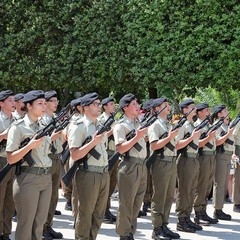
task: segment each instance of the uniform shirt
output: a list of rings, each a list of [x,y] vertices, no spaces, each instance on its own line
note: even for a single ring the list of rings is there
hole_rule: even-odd
[[[124,115],[122,119],[117,123],[116,124],[113,129],[113,133],[115,141],[115,145],[121,144],[127,141],[126,137],[129,132],[134,129],[135,131],[140,125],[140,124],[138,120],[133,121]],[[134,147],[129,150],[129,156],[132,157],[143,159],[145,159],[147,155],[147,152],[146,143],[144,139],[144,137],[143,137],[139,139],[138,142],[142,148],[140,152],[137,151]]]
[[[235,127],[233,133],[233,134],[235,141],[235,145],[239,146],[240,148],[240,122],[238,122],[238,123]]]
[[[43,128],[43,126],[39,125],[38,123],[34,123],[28,116],[28,114],[26,114],[24,118],[19,120],[12,125],[9,130],[6,151],[9,152],[13,152],[19,149],[20,149],[21,142],[23,141],[27,138],[32,138],[39,129]],[[35,161],[37,163],[35,163],[34,167],[51,167],[52,163],[51,159],[48,157],[51,141],[50,137],[46,136],[43,139],[42,144],[36,148],[32,149],[30,154]],[[27,166],[29,165],[25,162],[24,161],[23,166]]]
[[[63,133],[68,136],[69,134],[69,130],[71,127],[73,123],[77,121],[83,117],[84,116],[80,114],[76,114],[72,116],[69,122],[69,123],[65,129],[63,129]]]
[[[166,120],[162,118],[158,118],[148,129],[149,144],[155,141],[158,141],[161,137],[161,136],[167,132],[168,133],[171,131],[172,127],[170,123]],[[165,147],[164,148],[164,156],[176,156],[177,154],[177,152],[175,148],[176,143],[175,139],[173,139],[169,142],[174,146],[174,151],[171,151],[169,148]]]
[[[176,142],[180,141],[178,140],[183,140],[185,135],[189,133],[191,134],[189,135],[191,135],[194,129],[194,127],[193,123],[188,120],[183,124],[183,126],[179,128],[177,137],[176,138]],[[194,154],[198,153],[198,149],[196,150],[195,150],[191,147],[188,145],[187,148],[187,153],[196,153]],[[193,139],[193,143],[197,145],[198,147],[199,143],[199,137]]]
[[[215,137],[209,141],[210,145],[211,143],[213,147],[211,150],[209,147],[205,146],[203,147],[203,151],[211,151],[211,152],[216,150],[216,137]],[[205,125],[205,127],[201,129],[201,134],[204,133],[208,132],[209,129],[211,125],[208,123],[209,124]],[[194,126],[198,126],[203,120],[202,120],[198,118],[196,122],[195,121]]]
[[[108,144],[107,149],[112,150],[110,151],[115,151],[116,149],[114,140],[112,138],[108,138]],[[99,118],[99,122],[102,124],[104,124],[106,120],[111,116],[105,113],[107,112],[103,112]]]
[[[69,128],[69,132],[68,139],[69,149],[73,148],[77,148],[81,147],[83,143],[86,139],[89,136],[93,136],[97,130],[100,125],[98,121],[97,120],[96,124],[89,118],[85,116],[82,117],[82,118],[72,124],[70,130]],[[106,149],[107,136],[106,131],[100,143],[95,146],[96,151],[101,154],[99,160],[95,159],[92,155],[89,156],[88,161],[88,165],[96,166],[100,166],[104,167],[108,165],[108,155]]]
[[[20,119],[24,117],[22,116],[15,110],[13,113],[13,117],[15,121]]]
[[[221,137],[221,133],[224,132],[228,132],[228,127],[227,125],[223,123],[216,131],[216,139],[219,139]],[[232,145],[227,143],[228,142],[225,142],[223,143],[224,149],[225,150],[233,152],[235,151],[235,147],[234,143]],[[234,142],[234,136],[232,134],[227,138]]]
[[[55,154],[58,154],[62,152],[63,150],[62,145],[64,141],[63,137],[61,134],[57,139],[52,142],[53,146],[56,150]],[[42,124],[46,126],[46,125],[50,123],[53,118],[47,114],[46,113],[42,119],[43,120]],[[54,116],[55,118],[55,113]],[[51,154],[51,151],[50,152]]]
[[[8,118],[1,110],[0,112],[0,133],[4,132],[10,125],[14,120],[13,118]],[[3,151],[0,151],[0,157],[5,157],[6,159],[7,155],[5,150],[1,150]]]

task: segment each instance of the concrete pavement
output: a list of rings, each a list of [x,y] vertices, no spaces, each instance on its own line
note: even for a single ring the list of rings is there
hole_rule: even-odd
[[[240,240],[240,213],[233,212],[233,203],[226,203],[224,206],[224,211],[232,215],[232,221],[222,221],[220,220],[218,224],[203,227],[203,231],[199,231],[195,233],[190,233],[178,232],[183,240],[214,240],[218,239],[225,240]],[[70,211],[66,211],[64,208],[66,202],[64,198],[59,194],[59,200],[57,209],[62,211],[62,215],[54,217],[54,224],[53,228],[57,231],[62,232],[65,240],[74,239],[73,218]],[[149,216],[138,218],[138,228],[136,233],[134,237],[137,240],[150,240],[152,231],[150,212],[148,215]],[[120,238],[115,231],[115,224],[102,224],[97,240],[115,240]],[[174,211],[175,209],[175,204],[173,204],[170,217],[169,226],[171,230],[175,231],[176,227],[177,218]],[[112,199],[111,203],[112,207],[111,209],[114,214],[116,214],[118,203],[118,199]],[[208,214],[212,217],[214,209],[212,208],[211,201],[209,201],[208,210]],[[10,239],[15,239],[14,236],[16,224],[13,222],[13,232]]]

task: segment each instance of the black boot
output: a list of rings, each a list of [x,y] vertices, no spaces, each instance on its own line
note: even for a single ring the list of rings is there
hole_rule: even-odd
[[[113,224],[113,219],[112,219],[110,214],[109,213],[110,211],[109,210],[105,212],[105,216],[104,217],[103,222],[107,224]]]
[[[157,240],[171,240],[171,238],[166,235],[162,229],[162,227],[160,227],[158,228],[153,230],[152,235],[152,239]]]
[[[195,233],[196,229],[191,227],[188,225],[186,220],[188,219],[185,217],[180,217],[178,218],[177,229],[179,231],[188,232]]]
[[[163,225],[162,227],[162,231],[163,231],[165,235],[172,239],[179,239],[180,237],[180,235],[179,234],[172,231],[166,226],[168,225]]]
[[[112,214],[110,210],[108,210],[110,209],[106,210],[105,215],[107,215],[111,218],[113,222],[116,222],[116,216]]]
[[[199,225],[208,226],[210,225],[209,221],[207,221],[203,220],[202,215],[200,211],[195,211],[195,213],[194,220],[195,224]]]
[[[49,232],[48,232],[46,227],[44,227],[42,236],[42,240],[53,240],[53,239]]]
[[[147,214],[147,213],[141,210],[140,209],[138,216],[139,217],[148,215]]]
[[[204,221],[209,222],[211,224],[217,224],[218,222],[218,220],[210,217],[210,216],[207,215],[206,210],[202,210],[201,213],[201,220]]]
[[[65,206],[65,210],[70,211],[72,211],[72,206],[71,201],[67,201],[69,202],[66,202]]]
[[[197,231],[199,231],[203,229],[202,227],[198,225],[191,221],[192,220],[188,217],[186,220],[187,223],[189,227],[190,227],[196,230]]]
[[[234,204],[233,211],[239,213],[240,213],[240,205],[238,204]]]
[[[230,221],[231,219],[231,215],[227,214],[222,211],[222,209],[216,209],[214,212],[214,218],[216,219]]]
[[[50,235],[53,239],[62,239],[63,237],[62,233],[61,232],[57,232],[53,230],[51,226],[48,226],[45,228],[46,230]]]

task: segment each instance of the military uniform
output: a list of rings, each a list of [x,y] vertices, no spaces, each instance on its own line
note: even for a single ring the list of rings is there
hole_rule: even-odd
[[[240,212],[240,166],[238,162],[236,165],[235,163],[235,169],[233,181],[233,198],[234,208],[233,210],[237,212]],[[235,128],[233,132],[233,135],[235,139],[235,153],[240,159],[240,123],[239,121]]]
[[[179,221],[177,225],[177,229],[183,231],[190,232],[194,232],[203,228],[193,223],[190,219],[190,217],[192,210],[197,183],[199,171],[198,151],[198,147],[199,138],[194,138],[193,143],[197,148],[197,149],[192,148],[190,144],[185,148],[180,150],[181,154],[179,160],[177,164],[178,186],[178,191],[176,201],[176,211]],[[185,135],[191,135],[194,129],[194,126],[192,121],[187,120],[181,128],[180,126],[176,139],[177,143],[180,140],[185,139]],[[194,102],[190,100],[185,100],[179,104],[182,108],[186,107]]]
[[[143,137],[138,140],[138,144],[141,146],[141,150],[137,151],[135,147],[131,148],[122,158],[122,160],[119,165],[117,179],[118,183],[119,197],[119,207],[117,212],[117,216],[116,231],[121,237],[121,239],[134,239],[130,237],[132,237],[136,231],[137,225],[137,217],[139,213],[146,189],[147,183],[147,169],[145,163],[147,154],[146,143]],[[114,126],[113,131],[115,141],[115,145],[121,144],[127,141],[126,135],[132,130],[136,130],[140,125],[139,121],[136,118],[134,122],[125,115],[124,115],[122,119]],[[127,94],[120,100],[119,105],[122,108],[129,105],[131,101],[135,100],[135,96],[131,94]]]
[[[51,141],[50,137],[44,137],[43,142],[36,148],[32,149],[30,153],[35,162],[34,167],[29,167],[25,161],[22,165],[20,175],[17,175],[15,181],[14,179],[13,194],[18,215],[18,221],[16,231],[16,240],[30,240],[34,239],[38,240],[42,239],[43,224],[46,222],[52,188],[50,169],[51,169],[52,162],[48,155],[50,147]],[[38,130],[43,127],[32,121],[27,114],[23,119],[21,119],[9,129],[6,152],[12,152],[17,151],[21,146],[21,142],[27,138],[33,137]],[[31,91],[24,96],[26,102],[32,101],[38,98],[44,98],[44,92],[40,91]]]
[[[117,173],[118,161],[116,161],[116,162],[112,168],[109,172],[110,180],[109,194],[107,203],[107,207],[105,213],[105,221],[107,221],[107,223],[111,223],[116,221],[116,217],[110,212],[111,202],[110,204],[111,196],[116,188],[117,180]],[[108,155],[108,159],[110,159],[113,154],[114,154],[116,149],[113,137],[113,135],[112,135],[108,138],[108,142],[106,147],[107,149]],[[103,124],[110,116],[105,112],[104,111],[100,117],[99,116],[99,121]],[[104,101],[104,103],[102,100],[102,104],[106,104],[108,102]],[[111,98],[106,98],[109,99],[112,101],[114,100]]]
[[[170,237],[181,238],[178,234],[168,231],[171,236],[164,232],[164,230],[168,224],[169,216],[174,196],[177,174],[177,167],[176,163],[177,157],[177,152],[175,148],[176,143],[174,138],[170,143],[174,149],[172,150],[165,146],[162,153],[158,153],[156,158],[151,167],[153,187],[153,193],[151,205],[152,223],[154,229],[153,234],[153,238],[155,235],[157,240],[158,239],[157,235],[164,235],[161,237]],[[154,142],[159,140],[164,134],[169,132],[172,128],[171,124],[165,119],[160,117],[149,127],[148,132],[149,142],[150,144]],[[161,105],[163,102],[167,102],[167,99],[163,98],[158,98],[152,102],[157,106]]]
[[[218,146],[217,148],[216,163],[216,168],[214,181],[213,190],[213,207],[215,208],[214,217],[220,219],[227,220],[231,220],[231,216],[228,214],[223,214],[226,216],[222,217],[217,215],[219,211],[222,216],[222,211],[225,199],[226,191],[228,182],[228,178],[230,171],[231,156],[235,152],[234,139],[233,135],[231,135],[227,138],[230,140],[231,144],[229,144],[227,140],[225,142],[222,147]],[[224,123],[223,123],[220,128],[217,129],[216,134],[216,140],[218,140],[221,136],[222,132],[228,132],[228,126]]]
[[[103,220],[106,207],[109,190],[108,158],[106,148],[107,136],[105,133],[100,143],[95,146],[96,151],[101,154],[101,155],[98,161],[89,153],[87,163],[89,168],[85,168],[83,164],[80,164],[73,181],[73,185],[75,185],[78,202],[78,212],[75,227],[75,240],[87,240],[96,239],[100,227]],[[93,136],[99,127],[98,121],[94,122],[84,114],[84,117],[73,124],[69,131],[68,141],[70,150],[73,148],[80,148],[88,136]],[[98,94],[86,94],[82,99],[82,104],[90,105],[94,100],[98,99]]]
[[[14,175],[15,168],[13,167],[1,183],[0,186],[0,239],[2,235],[6,237],[7,237],[11,234],[12,224],[12,218],[14,211],[13,190],[12,190]],[[0,113],[0,133],[4,132],[10,125],[14,120],[12,116],[12,118],[8,118],[1,110]],[[2,140],[0,150],[0,169],[1,169],[6,165],[7,161],[6,147],[6,143],[3,143],[7,140]],[[7,90],[5,91],[0,92],[0,101],[3,101],[10,96],[13,95],[13,91]]]
[[[200,223],[200,220],[203,220],[205,224],[212,223],[216,223],[218,222],[214,219],[209,217],[206,212],[207,202],[207,198],[209,195],[211,191],[213,185],[213,181],[215,172],[216,158],[216,148],[215,137],[208,142],[208,144],[203,147],[199,153],[198,159],[199,163],[199,172],[197,184],[194,201],[195,219],[195,223]],[[200,111],[204,109],[209,107],[208,104],[202,103],[204,104],[199,104],[197,107],[197,111]],[[208,124],[200,131],[203,133],[208,131],[210,127],[210,124]],[[197,126],[202,123],[203,120],[202,120],[198,118],[194,125]]]

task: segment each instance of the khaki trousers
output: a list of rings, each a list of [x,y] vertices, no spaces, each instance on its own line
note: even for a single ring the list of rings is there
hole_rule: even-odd
[[[186,157],[181,156],[177,165],[178,185],[178,192],[176,200],[176,212],[178,217],[190,217],[192,210],[197,183],[199,170],[199,163],[198,159],[194,158]]]
[[[76,185],[76,192],[78,200],[78,210],[76,222],[75,227],[75,240],[95,240],[101,225],[104,218],[107,201],[107,199],[109,192],[109,176],[108,172],[103,173],[99,173],[87,171],[85,171],[78,169],[75,176],[73,184]]]
[[[142,204],[147,184],[147,169],[145,164],[138,164],[131,162],[131,158],[130,160],[123,161],[119,164],[118,175],[119,201],[119,207],[117,212],[117,216],[116,231],[120,236],[126,236],[130,233],[134,234],[136,232],[137,224],[137,217]]]
[[[216,168],[214,181],[213,190],[213,207],[218,210],[222,209],[224,204],[227,186],[228,181],[228,177],[230,173],[230,169],[231,155],[223,153],[218,153],[216,157]]]
[[[147,186],[143,201],[145,203],[151,203],[151,201],[153,193],[153,189],[152,176],[150,169],[148,169],[147,172]]]
[[[116,187],[117,183],[117,172],[119,161],[116,161],[114,165],[110,171],[109,170],[110,182],[109,193],[108,198],[106,211],[107,209],[108,211],[111,206],[111,202],[110,204],[111,197]],[[115,153],[113,152],[112,154],[108,154],[108,159]]]
[[[3,235],[9,235],[11,234],[12,224],[12,217],[15,209],[13,197],[13,182],[15,171],[15,167],[13,167],[4,179],[0,185],[0,236]],[[1,170],[6,163],[7,163],[7,159],[5,158],[0,157],[0,168]]]
[[[48,211],[50,203],[52,188],[51,174],[47,174],[39,175],[23,172],[18,176],[17,176],[14,182],[13,189],[14,198],[15,202],[18,219],[15,237],[15,240],[42,240],[43,226],[47,219]]]
[[[233,200],[234,204],[239,205],[240,205],[240,165],[238,164],[237,163],[237,168],[235,168],[234,176],[233,181]],[[236,155],[240,158],[240,146],[236,146],[236,150],[235,151]]]
[[[206,210],[207,202],[207,198],[209,195],[211,191],[211,189],[213,185],[213,181],[215,173],[216,159],[217,158],[214,155],[210,156],[199,156],[198,161],[199,159],[199,172],[194,202],[194,209],[197,213],[201,211]]]
[[[176,184],[177,171],[177,167],[175,162],[170,162],[155,160],[153,164],[151,169],[152,171],[153,193],[151,206],[152,224],[155,229],[160,227],[165,224],[167,225],[172,204],[173,201]]]
[[[67,202],[71,202],[72,194],[72,184],[71,184],[67,187],[66,185],[64,188],[64,197],[66,198]],[[64,166],[65,174],[69,169],[69,158]]]
[[[52,159],[51,175],[52,179],[52,193],[50,203],[47,220],[45,226],[52,226],[53,222],[53,219],[57,205],[58,201],[58,191],[60,184],[60,169],[61,165],[60,160],[59,160],[57,155],[54,155],[52,154],[48,156]]]

